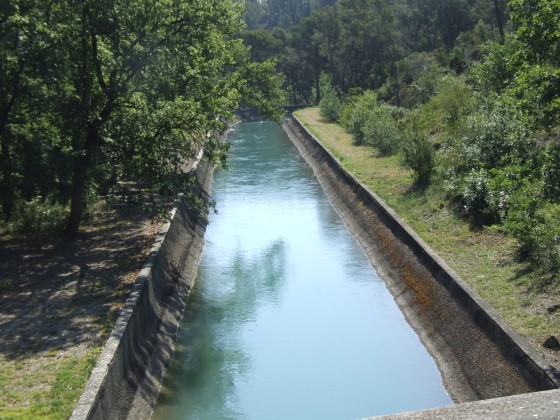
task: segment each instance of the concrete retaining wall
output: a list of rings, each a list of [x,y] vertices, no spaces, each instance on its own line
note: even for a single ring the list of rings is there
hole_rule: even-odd
[[[186,200],[180,199],[174,211],[171,222],[164,227],[151,250],[146,263],[140,273],[124,306],[114,329],[98,360],[84,391],[72,415],[72,419],[99,419],[148,418],[158,395],[163,374],[172,357],[177,330],[190,290],[193,286],[204,241],[204,234],[207,222],[207,209],[188,207]],[[196,170],[200,185],[199,193],[202,198],[207,197],[213,172],[212,165],[201,163]]]
[[[326,193],[386,283],[406,317],[438,364],[446,386],[455,401],[463,402],[557,388],[560,381],[557,372],[549,366],[481,299],[389,208],[378,197],[342,168],[341,164],[296,120],[292,118],[285,124],[285,129],[313,168]],[[195,278],[207,220],[205,211],[188,207],[185,201],[181,199],[170,222],[163,230],[151,251],[147,262],[140,274],[73,414],[72,419],[101,418],[148,418],[153,408],[165,369],[171,360],[179,321]],[[213,170],[212,166],[202,165],[197,170],[203,196],[208,192]]]
[[[365,251],[373,265],[384,280],[407,319],[436,361],[451,397],[457,402],[471,401],[557,388],[560,383],[558,373],[550,366],[484,301],[411,229],[378,197],[344,169],[338,160],[295,118],[291,117],[284,125],[285,130],[314,170],[317,177],[331,201]]]

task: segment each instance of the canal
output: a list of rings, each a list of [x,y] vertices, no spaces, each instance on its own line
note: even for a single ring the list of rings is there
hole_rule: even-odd
[[[153,419],[349,419],[449,405],[451,400],[443,386],[436,365],[404,318],[384,284],[326,197],[312,171],[280,126],[269,122],[237,124],[227,136],[231,146],[228,160],[229,170],[216,171],[212,189],[218,212],[211,215],[197,281],[189,299],[177,342],[174,361],[166,373]]]

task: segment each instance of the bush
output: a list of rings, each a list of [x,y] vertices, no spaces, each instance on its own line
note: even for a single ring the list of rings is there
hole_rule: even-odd
[[[329,121],[334,122],[338,121],[342,112],[342,103],[334,90],[330,88],[323,96],[319,104],[321,116]]]
[[[535,198],[525,193],[516,195],[515,202],[504,224],[506,231],[516,238],[524,255],[536,264],[542,273],[553,273],[560,269],[560,222],[560,203],[541,203]]]
[[[463,135],[449,135],[444,138],[442,152],[445,157],[445,164],[454,168],[459,177],[468,172],[482,168],[502,168],[511,164],[524,165],[532,161],[535,157],[535,143],[530,131],[522,121],[504,104],[498,102],[491,104],[482,104],[479,112],[468,117],[465,131]]]
[[[433,172],[435,165],[435,152],[433,147],[428,138],[424,135],[418,132],[413,131],[406,134],[403,138],[401,148],[401,162],[402,166],[409,168],[415,173],[416,180],[420,182],[425,182],[429,180]]]
[[[464,178],[462,188],[460,192],[465,212],[470,216],[477,217],[487,215],[489,204],[489,176],[486,170],[482,169],[477,170],[473,170]]]
[[[355,98],[353,98],[354,100],[348,100],[348,98],[347,98],[343,106],[339,120],[340,125],[349,131],[350,131],[350,123],[351,117],[354,111],[355,107]]]
[[[543,153],[542,176],[544,184],[544,193],[545,197],[556,202],[560,202],[560,144],[549,144]]]
[[[347,129],[354,136],[354,140],[357,145],[364,144],[364,133],[363,131],[365,124],[370,117],[373,111],[378,107],[376,94],[371,91],[366,91],[362,96],[358,98],[353,109],[349,119]]]
[[[21,200],[17,202],[13,216],[8,225],[8,231],[13,234],[50,234],[58,232],[62,232],[66,224],[69,213],[68,206],[56,203],[50,196],[44,199],[40,196],[36,196],[30,201]]]
[[[390,109],[384,106],[376,106],[369,114],[362,129],[363,135],[363,143],[375,147],[383,157],[394,154],[398,150],[400,134],[394,119],[393,118]]]
[[[510,208],[512,197],[519,193],[524,194],[530,184],[531,174],[527,167],[519,165],[510,165],[503,168],[494,168],[489,171],[491,176],[488,183],[489,195],[487,199],[489,206],[488,211],[498,220],[502,222],[506,219]],[[533,184],[535,191],[538,184]]]

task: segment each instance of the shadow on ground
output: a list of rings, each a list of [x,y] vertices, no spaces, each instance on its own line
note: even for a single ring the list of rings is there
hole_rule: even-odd
[[[157,226],[151,226],[147,216],[138,211],[127,210],[125,214],[114,211],[103,211],[95,215],[94,220],[86,226],[74,242],[69,242],[59,238],[35,240],[0,236],[0,350],[7,359],[22,359],[41,352],[56,351],[88,342],[93,346],[100,346],[110,331],[118,314],[118,310],[125,300],[157,231]]]

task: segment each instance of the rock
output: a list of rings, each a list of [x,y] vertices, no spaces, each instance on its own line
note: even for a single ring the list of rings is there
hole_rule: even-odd
[[[559,309],[560,309],[560,304],[555,304],[557,305],[553,305],[547,308],[548,313],[553,313]]]
[[[554,336],[550,336],[543,344],[544,347],[547,348],[555,350],[560,350],[560,343],[556,337]]]

